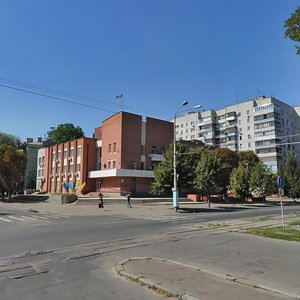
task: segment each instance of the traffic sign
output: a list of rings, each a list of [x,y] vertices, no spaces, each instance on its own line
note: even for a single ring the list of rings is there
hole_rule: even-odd
[[[277,181],[278,187],[281,189],[283,189],[284,184],[283,179],[283,177],[282,176],[278,176]]]

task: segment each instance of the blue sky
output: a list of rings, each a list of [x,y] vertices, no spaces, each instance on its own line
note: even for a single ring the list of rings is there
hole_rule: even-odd
[[[33,90],[29,85],[41,87],[40,92],[67,100],[80,102],[100,109],[94,109],[5,88],[0,86],[0,101],[1,105],[0,130],[22,138],[44,136],[50,127],[69,122],[82,127],[87,136],[91,136],[94,128],[100,125],[102,121],[114,112],[121,110],[121,105],[115,99],[116,95],[124,94],[124,110],[148,116],[169,120],[183,100],[188,100],[191,106],[200,104],[206,109],[217,109],[227,105],[246,100],[259,94],[271,95],[292,105],[300,105],[300,56],[297,56],[292,42],[284,38],[283,24],[299,4],[296,0],[129,0],[55,0],[48,1],[34,0],[2,0],[0,8],[0,84]],[[61,91],[82,97],[77,98],[52,91]],[[12,81],[27,83],[22,85]]]

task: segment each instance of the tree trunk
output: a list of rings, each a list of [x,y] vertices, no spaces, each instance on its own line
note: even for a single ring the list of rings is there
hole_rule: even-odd
[[[8,197],[7,202],[10,202],[12,194],[12,192],[10,191],[8,191]]]
[[[211,207],[210,202],[210,195],[208,195],[208,207],[210,208]]]

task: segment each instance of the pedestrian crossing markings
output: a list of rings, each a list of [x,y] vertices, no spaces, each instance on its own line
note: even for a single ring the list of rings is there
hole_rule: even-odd
[[[0,215],[0,221],[10,223],[14,221],[23,221],[42,220],[46,220],[64,218],[69,218],[69,216],[63,215],[32,215],[24,216],[26,215],[14,216],[6,215],[5,217],[1,217]]]
[[[173,216],[169,215],[171,216],[147,216],[143,217],[143,219],[155,221],[166,222],[170,222],[175,223],[188,221],[198,219],[198,216],[197,218],[186,215],[187,216]]]

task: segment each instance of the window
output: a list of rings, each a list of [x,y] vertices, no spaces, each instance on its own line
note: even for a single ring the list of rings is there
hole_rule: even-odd
[[[38,170],[38,177],[42,176],[41,175],[41,170]]]
[[[251,139],[251,135],[249,133],[248,135],[248,139]]]
[[[108,161],[108,169],[111,169],[111,161]]]
[[[250,116],[247,117],[247,121],[249,124],[250,120]]]
[[[96,150],[96,158],[101,158],[101,147],[97,147]]]
[[[52,157],[51,155],[52,159],[52,163],[55,159],[55,153],[52,153]]]
[[[113,164],[112,168],[113,167],[114,170],[116,167],[116,161],[114,159]]]
[[[81,155],[81,147],[77,147],[77,157],[80,157]]]
[[[58,159],[60,162],[61,158],[61,152],[58,152],[57,160]]]
[[[145,145],[141,145],[141,154],[144,155],[145,155]]]
[[[108,153],[111,153],[111,144],[109,144],[108,147]]]
[[[248,126],[247,128],[248,132],[250,130],[250,126]]]
[[[249,110],[247,110],[247,115],[249,115]]]
[[[66,174],[67,168],[67,166],[64,166],[63,169],[63,173]]]
[[[116,150],[116,142],[114,142],[113,145],[113,151],[115,154]]]
[[[251,143],[248,143],[248,148],[251,148]]]
[[[152,146],[151,152],[152,154],[156,154],[156,146]]]
[[[67,149],[65,149],[64,152],[63,156],[64,156],[65,159],[67,156]]]
[[[75,149],[71,148],[70,153],[70,157],[73,157],[74,155],[74,150]]]
[[[81,165],[79,164],[77,164],[76,167],[76,172],[79,172],[80,170]]]

